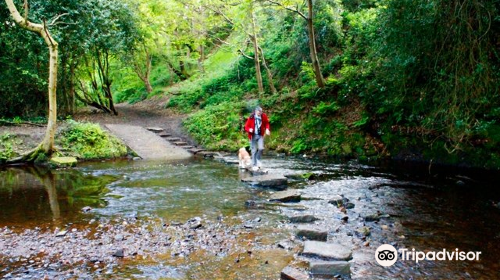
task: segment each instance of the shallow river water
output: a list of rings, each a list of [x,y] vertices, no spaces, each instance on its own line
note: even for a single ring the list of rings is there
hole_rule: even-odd
[[[328,241],[342,243],[352,248],[351,275],[352,279],[500,279],[500,189],[495,184],[499,174],[477,172],[468,174],[410,166],[376,167],[353,163],[337,163],[309,159],[268,157],[264,162],[270,173],[288,175],[312,173],[311,180],[290,179],[289,188],[300,189],[303,201],[294,203],[269,203],[268,198],[274,190],[246,185],[240,181],[246,174],[233,165],[213,160],[196,159],[180,162],[117,161],[84,163],[74,169],[53,171],[31,167],[0,168],[0,278],[19,279],[125,279],[279,279],[280,271],[291,262],[298,267],[306,267],[300,253],[302,242],[293,236],[297,225],[288,222],[290,216],[310,214],[318,218],[316,226],[328,230]],[[400,261],[388,268],[377,265],[374,257],[375,251],[380,244],[390,244],[399,249],[406,248],[418,251],[481,251],[479,261]],[[93,242],[98,238],[111,238],[110,245],[123,244],[127,251],[124,258],[110,256],[114,246],[105,249],[95,257],[80,257],[74,246],[87,246],[85,242]],[[342,195],[355,205],[345,213],[327,200],[334,195]],[[143,244],[139,249],[125,242],[139,238],[163,238],[168,231],[167,241]],[[207,238],[218,239],[217,245],[196,245]],[[106,240],[89,246],[89,250],[106,246]],[[55,236],[60,230],[69,230],[63,240]],[[276,245],[285,241],[291,244],[290,248],[280,248]],[[201,227],[188,228],[197,221],[201,221]],[[375,221],[367,220],[369,216],[376,216]],[[64,250],[76,251],[68,256]],[[133,248],[137,249],[134,254],[127,255]],[[22,238],[29,242],[23,246]]]

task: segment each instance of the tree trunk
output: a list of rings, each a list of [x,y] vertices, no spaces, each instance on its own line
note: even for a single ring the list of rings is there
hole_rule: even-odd
[[[150,82],[150,75],[152,68],[152,58],[145,46],[144,51],[145,49],[146,59],[146,67],[144,71],[145,72],[143,72],[139,63],[135,62],[134,63],[134,70],[140,79],[144,82],[146,90],[148,94],[152,92],[154,90],[153,89]]]
[[[264,93],[264,89],[263,85],[262,76],[260,65],[259,52],[259,47],[257,38],[255,21],[253,12],[253,8],[252,4],[249,5],[251,5],[249,9],[249,15],[251,20],[252,28],[252,33],[250,37],[252,41],[254,49],[254,57],[256,73],[256,77],[258,86],[258,91],[259,97],[260,99],[261,94]]]
[[[70,85],[69,92],[69,100],[70,106],[69,111],[72,116],[75,112],[75,70],[76,66],[72,59],[71,58],[70,67],[70,74],[69,81]]]
[[[49,70],[48,93],[48,100],[49,104],[48,113],[48,123],[44,139],[36,149],[24,155],[19,159],[13,161],[26,160],[31,161],[35,159],[40,152],[50,155],[54,150],[54,138],[56,129],[57,113],[57,100],[56,96],[57,82],[58,50],[58,44],[52,37],[45,24],[38,24],[30,22],[27,17],[28,13],[26,6],[25,19],[20,15],[12,0],[5,0],[12,17],[17,24],[23,28],[39,34],[45,41],[49,49]]]
[[[316,80],[318,87],[322,88],[325,86],[325,82],[321,72],[321,70],[317,54],[317,50],[315,40],[315,34],[313,24],[313,5],[312,0],[307,0],[308,6],[308,16],[307,21],[309,37],[310,54],[312,62],[312,64],[315,75]]]
[[[270,89],[271,87],[271,91],[274,95],[274,93],[277,93],[277,91],[274,85],[273,78],[273,76],[268,66],[267,65],[265,58],[265,56],[261,47],[259,47],[260,54],[262,57],[262,63],[266,71],[269,83]]]

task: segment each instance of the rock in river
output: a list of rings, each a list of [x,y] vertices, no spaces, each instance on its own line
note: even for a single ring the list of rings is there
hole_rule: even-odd
[[[289,266],[287,266],[282,270],[280,279],[285,280],[306,280],[310,279],[308,274],[305,272],[293,267]]]
[[[312,215],[296,215],[298,216],[294,216],[290,217],[290,222],[293,223],[311,223],[319,219]]]
[[[113,253],[113,255],[114,257],[118,257],[123,258],[125,256],[124,251],[124,249],[119,249],[117,250]]]
[[[271,195],[269,201],[292,202],[300,202],[301,198],[301,197],[300,193],[296,190],[294,189],[290,189],[292,190],[288,190],[277,192]]]
[[[306,225],[299,225],[298,229],[296,233],[296,236],[300,238],[304,238],[310,240],[325,241],[327,240],[328,232],[325,230],[317,227]]]
[[[248,183],[256,186],[263,187],[269,187],[278,189],[282,190],[286,189],[287,185],[287,178],[281,175],[274,175],[270,174],[268,175],[254,176],[242,179],[242,182]]]
[[[350,263],[346,261],[327,261],[315,260],[310,262],[309,267],[310,271],[313,276],[334,277],[337,275],[340,275],[344,277],[350,277],[351,272],[350,271]]]
[[[315,257],[327,260],[341,260],[346,261],[352,259],[352,250],[344,245],[335,243],[330,243],[314,241],[305,241],[303,250],[302,255],[310,257]]]

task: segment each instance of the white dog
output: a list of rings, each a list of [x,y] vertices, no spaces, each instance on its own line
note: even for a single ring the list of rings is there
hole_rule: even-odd
[[[251,157],[247,150],[243,147],[244,148],[240,148],[238,153],[239,163],[239,168],[243,169],[247,169],[251,167],[252,166],[252,162]]]

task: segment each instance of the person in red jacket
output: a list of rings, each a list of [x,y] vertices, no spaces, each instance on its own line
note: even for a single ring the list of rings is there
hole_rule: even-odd
[[[264,149],[264,135],[270,135],[270,127],[269,120],[267,116],[263,111],[261,107],[258,106],[250,116],[247,120],[245,126],[245,130],[248,134],[250,141],[252,160],[253,170],[258,170],[261,166],[261,159],[262,153]]]

